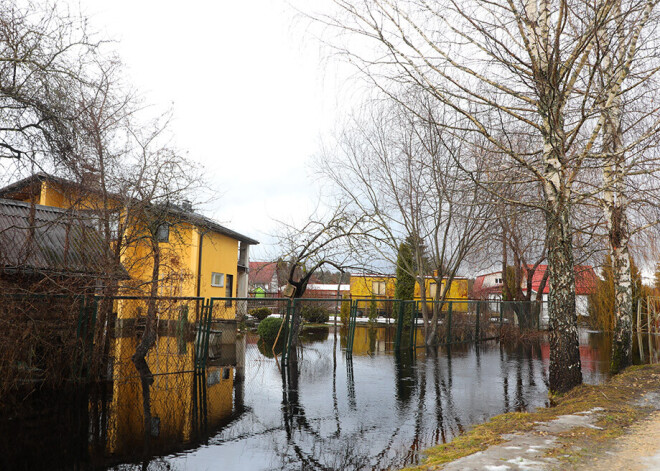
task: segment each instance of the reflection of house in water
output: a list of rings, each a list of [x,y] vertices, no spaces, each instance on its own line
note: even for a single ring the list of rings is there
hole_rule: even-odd
[[[372,355],[376,353],[383,353],[393,351],[396,333],[396,326],[390,326],[386,327],[380,326],[366,326],[362,325],[355,328],[353,348],[352,351],[353,355]],[[414,339],[415,345],[419,347],[424,346],[424,338],[422,329],[418,329]],[[405,328],[403,332],[402,343],[409,346],[410,330]],[[345,336],[342,340],[343,345],[345,341]]]
[[[150,454],[156,455],[169,453],[192,446],[210,432],[242,412],[242,374],[244,347],[242,338],[237,340],[231,345],[216,345],[216,357],[212,359],[204,372],[195,372],[194,357],[194,343],[190,337],[183,344],[177,336],[158,336],[156,344],[146,358],[155,380],[150,388],[151,430],[147,431],[149,435]],[[142,451],[145,441],[143,402],[141,384],[131,358],[139,341],[134,335],[115,338],[113,348],[114,364],[112,392],[105,453],[119,459],[125,460]]]

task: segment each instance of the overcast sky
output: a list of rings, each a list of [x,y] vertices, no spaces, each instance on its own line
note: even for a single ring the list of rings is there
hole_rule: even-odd
[[[272,219],[291,219],[295,213],[306,217],[317,204],[319,188],[309,161],[319,151],[321,138],[331,133],[342,111],[337,98],[344,87],[337,78],[337,63],[323,61],[325,55],[319,43],[306,33],[308,22],[300,18],[284,0],[256,0],[236,2],[127,0],[81,0],[81,8],[91,21],[91,27],[103,36],[118,41],[115,46],[127,68],[128,78],[144,95],[146,101],[163,110],[172,105],[174,112],[173,130],[178,147],[189,151],[191,158],[204,164],[211,187],[217,192],[218,200],[203,208],[205,214],[237,231],[266,242],[274,226]]]

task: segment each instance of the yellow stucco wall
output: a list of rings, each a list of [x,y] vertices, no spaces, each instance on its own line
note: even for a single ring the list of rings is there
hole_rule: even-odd
[[[392,298],[394,297],[396,278],[388,276],[368,275],[352,275],[350,281],[350,289],[351,297],[356,298],[370,298],[375,295],[373,288],[373,283],[385,283],[385,295],[382,297]]]

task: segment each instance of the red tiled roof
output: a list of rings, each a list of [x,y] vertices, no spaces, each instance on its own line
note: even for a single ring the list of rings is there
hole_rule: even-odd
[[[576,295],[586,295],[594,293],[596,289],[598,279],[592,266],[588,265],[575,265],[575,273]],[[534,273],[532,281],[532,289],[537,292],[539,288],[543,277],[549,265],[539,265]],[[549,293],[549,280],[545,286],[543,291],[544,295]]]
[[[250,284],[269,284],[271,281],[276,271],[277,267],[277,263],[273,262],[255,262],[251,261],[249,264],[249,276],[248,274]]]
[[[471,297],[474,299],[486,299],[491,294],[501,294],[503,289],[502,284],[498,284],[484,288],[483,284],[487,276],[502,273],[500,272],[493,272],[477,276],[471,290]]]

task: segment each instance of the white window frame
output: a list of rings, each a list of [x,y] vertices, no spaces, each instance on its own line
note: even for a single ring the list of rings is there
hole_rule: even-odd
[[[387,283],[384,281],[372,281],[372,294],[376,296],[382,296],[386,295],[387,289]]]
[[[211,286],[214,287],[224,287],[225,285],[225,275],[224,273],[212,272],[211,279]],[[219,284],[216,280],[216,276],[217,276],[221,277],[220,278]]]

